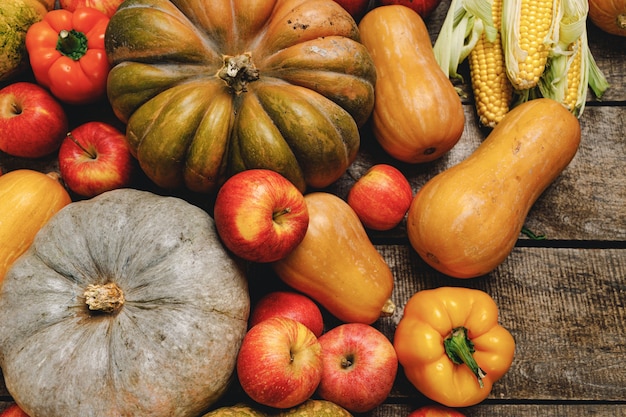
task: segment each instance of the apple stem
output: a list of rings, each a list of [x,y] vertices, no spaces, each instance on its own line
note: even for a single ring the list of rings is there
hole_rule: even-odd
[[[346,369],[350,368],[353,364],[354,362],[352,357],[348,358],[343,357],[341,361],[341,365],[342,369]]]
[[[96,159],[97,155],[92,152],[88,150],[81,144],[79,142],[73,135],[70,131],[69,133],[68,131],[67,136],[73,142],[84,152],[92,159]]]
[[[283,215],[287,214],[291,212],[291,208],[288,207],[274,213],[273,214],[272,218],[275,220],[277,218]]]
[[[486,375],[486,374],[479,366],[473,356],[474,351],[475,353],[474,345],[467,335],[467,329],[464,327],[457,327],[452,330],[451,335],[444,340],[444,348],[450,360],[457,365],[466,364],[477,378],[480,387],[483,388],[484,384],[482,380]]]

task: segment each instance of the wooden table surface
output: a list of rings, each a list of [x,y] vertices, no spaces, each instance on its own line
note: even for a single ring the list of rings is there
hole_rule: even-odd
[[[516,341],[516,354],[510,370],[494,387],[488,398],[478,405],[461,409],[468,417],[499,416],[599,416],[626,417],[626,252],[624,248],[626,240],[626,38],[608,35],[589,23],[589,44],[600,68],[606,75],[611,86],[599,102],[590,91],[586,109],[581,117],[582,141],[578,152],[569,166],[540,197],[528,215],[526,225],[530,230],[547,235],[545,240],[531,240],[522,234],[509,257],[492,273],[478,278],[461,280],[445,276],[428,267],[409,246],[403,223],[393,231],[370,233],[370,237],[391,267],[396,281],[393,298],[398,307],[395,316],[378,320],[375,325],[391,339],[405,303],[418,290],[443,286],[464,286],[483,290],[490,294],[499,306],[501,324],[510,330]],[[364,132],[359,157],[342,178],[327,190],[344,198],[355,179],[374,163],[392,163],[408,176],[415,192],[433,175],[465,159],[489,133],[479,128],[469,90],[465,84],[468,96],[463,99],[466,121],[462,139],[447,155],[435,162],[421,165],[402,164],[385,155],[371,136]],[[396,384],[386,403],[363,416],[379,417],[404,416],[419,406],[431,403],[408,382],[400,368]],[[54,157],[34,161],[15,158],[0,153],[0,169],[4,172],[23,167],[43,170],[58,169]],[[445,0],[426,22],[434,41],[450,1]],[[12,401],[10,395],[0,380],[0,411]],[[240,390],[235,385],[224,402],[242,399]],[[107,110],[97,107],[98,117],[109,117]],[[261,275],[268,272],[259,267],[255,273]],[[73,119],[74,124],[82,123],[83,119]]]

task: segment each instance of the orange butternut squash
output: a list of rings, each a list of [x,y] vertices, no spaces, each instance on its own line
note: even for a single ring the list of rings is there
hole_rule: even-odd
[[[515,245],[529,210],[540,195],[568,165],[576,153],[580,142],[581,132],[578,120],[557,101],[543,98],[529,101],[511,110],[473,153],[462,162],[440,173],[431,179],[417,192],[407,215],[407,232],[412,246],[427,263],[437,270],[452,277],[469,278],[487,274],[496,268],[510,253]]]
[[[396,306],[390,299],[394,284],[393,275],[387,263],[370,241],[357,215],[345,201],[335,195],[324,192],[315,192],[305,195],[309,216],[309,225],[303,241],[286,257],[272,264],[274,270],[285,283],[315,300],[341,321],[371,324],[382,316],[392,314]]]
[[[361,41],[370,52],[377,72],[377,81],[375,87],[375,102],[371,120],[374,135],[381,146],[392,157],[407,163],[420,163],[432,161],[442,156],[457,143],[463,133],[465,117],[460,98],[454,87],[437,63],[427,28],[419,14],[406,6],[391,5],[374,8],[359,23]]]
[[[60,182],[58,174],[54,173],[45,174],[34,170],[26,169],[13,170],[0,177],[0,282],[1,284],[7,271],[14,261],[27,250],[40,228],[58,211],[72,201],[69,194]]]

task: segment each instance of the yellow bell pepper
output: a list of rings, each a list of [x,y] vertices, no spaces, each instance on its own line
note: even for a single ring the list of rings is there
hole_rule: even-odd
[[[474,405],[485,399],[491,391],[493,383],[500,379],[509,369],[514,357],[515,342],[510,332],[498,324],[498,309],[494,300],[486,293],[479,290],[461,287],[442,287],[417,292],[408,301],[394,335],[394,345],[399,360],[409,381],[423,394],[431,399],[449,407],[464,407]]]

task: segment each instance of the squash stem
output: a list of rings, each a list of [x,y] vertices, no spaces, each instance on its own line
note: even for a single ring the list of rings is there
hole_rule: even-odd
[[[237,95],[243,92],[247,91],[247,84],[259,79],[259,71],[252,62],[252,58],[250,53],[247,53],[235,56],[224,55],[224,64],[218,73],[218,76],[228,84],[228,85]]]
[[[88,40],[85,34],[72,29],[73,30],[60,30],[57,41],[56,50],[75,61],[79,60],[86,54],[88,47]]]
[[[120,309],[125,302],[124,294],[121,288],[116,284],[112,282],[105,284],[91,284],[85,289],[84,294],[85,302],[90,310],[93,311],[107,313],[112,313]]]
[[[464,327],[458,327],[452,330],[451,335],[444,340],[444,348],[449,358],[457,365],[466,364],[477,378],[480,387],[483,388],[484,384],[482,380],[486,375],[486,374],[478,365],[473,356],[475,351],[474,346],[467,334],[467,329]]]

